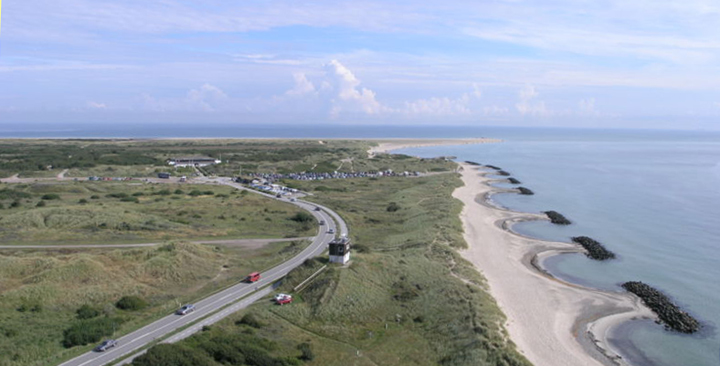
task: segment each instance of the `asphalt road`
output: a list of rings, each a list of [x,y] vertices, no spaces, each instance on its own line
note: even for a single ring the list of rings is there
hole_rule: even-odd
[[[326,224],[319,227],[319,234],[315,237],[310,245],[297,255],[277,266],[262,273],[259,281],[251,284],[245,283],[240,283],[222,291],[207,297],[195,303],[196,311],[185,316],[169,315],[131,333],[117,339],[118,345],[108,351],[102,353],[91,351],[63,363],[59,366],[98,366],[107,364],[124,356],[133,354],[141,348],[156,339],[163,338],[173,332],[201,318],[208,316],[201,324],[211,321],[215,322],[249,304],[262,296],[254,296],[219,312],[224,307],[234,303],[240,299],[256,292],[267,292],[261,288],[282,278],[290,271],[303,263],[306,259],[320,255],[327,250],[328,243],[334,238],[336,234],[329,234],[328,230],[332,228],[341,235],[348,235],[347,226],[337,213],[322,206],[320,211],[315,210],[318,205],[300,200],[293,202],[286,198],[279,199],[298,206],[310,212],[318,221],[324,220]],[[202,325],[197,324],[189,327],[178,334],[170,337],[168,341],[178,340],[188,336],[193,332],[201,329]],[[247,189],[225,177],[224,178],[206,179],[204,183],[213,183],[229,185],[239,189]],[[274,198],[273,195],[252,191],[260,194]],[[336,228],[336,220],[340,226]]]

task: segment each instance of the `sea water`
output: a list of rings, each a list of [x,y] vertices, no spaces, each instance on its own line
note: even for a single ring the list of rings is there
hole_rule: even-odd
[[[638,279],[668,294],[676,304],[696,317],[703,325],[702,331],[694,335],[684,335],[669,331],[651,321],[632,321],[620,327],[611,341],[633,365],[686,366],[720,365],[720,339],[716,328],[720,322],[720,135],[715,133],[638,131],[497,130],[504,143],[407,149],[395,152],[428,157],[442,155],[499,166],[534,191],[536,195],[498,194],[492,198],[498,204],[517,211],[532,212],[556,210],[572,221],[573,225],[561,226],[542,221],[517,224],[513,229],[524,235],[550,240],[568,242],[572,236],[585,235],[600,241],[619,257],[615,260],[600,262],[590,260],[581,254],[560,255],[549,259],[545,264],[554,276],[590,287],[623,292],[620,283]]]

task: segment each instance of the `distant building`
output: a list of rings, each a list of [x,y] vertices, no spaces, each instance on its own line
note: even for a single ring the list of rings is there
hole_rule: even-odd
[[[351,246],[350,239],[344,236],[338,239],[335,239],[329,243],[329,262],[334,263],[346,264],[350,259],[350,254]]]
[[[216,159],[207,157],[183,157],[170,159],[167,162],[169,165],[177,167],[190,167],[194,166],[201,167],[221,163],[221,160]]]

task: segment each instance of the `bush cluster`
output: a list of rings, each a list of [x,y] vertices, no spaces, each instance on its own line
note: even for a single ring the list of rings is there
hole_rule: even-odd
[[[100,317],[102,318],[97,318],[81,320],[70,327],[63,332],[63,339],[62,343],[64,347],[69,348],[80,345],[84,345],[100,341],[103,337],[112,335],[116,327],[123,323],[120,318]]]
[[[126,310],[133,311],[144,309],[149,304],[145,300],[137,296],[125,296],[116,302],[116,307],[122,310]]]

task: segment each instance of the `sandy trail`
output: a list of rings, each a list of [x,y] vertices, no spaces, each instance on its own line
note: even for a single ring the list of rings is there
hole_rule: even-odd
[[[561,281],[552,277],[542,269],[542,260],[556,254],[582,252],[581,248],[573,244],[542,241],[513,234],[508,228],[516,221],[547,219],[542,215],[511,212],[494,207],[485,200],[497,190],[485,184],[492,178],[486,178],[476,167],[461,163],[464,186],[456,189],[453,195],[465,204],[461,215],[465,231],[464,237],[470,247],[461,254],[476,266],[488,281],[491,293],[509,319],[506,325],[511,338],[517,345],[519,350],[536,366],[615,365],[627,365],[606,341],[615,325],[630,319],[640,317],[654,318],[654,314],[636,297],[630,294],[593,290]]]
[[[377,154],[384,153],[388,153],[393,150],[408,148],[437,146],[456,145],[491,143],[498,143],[502,140],[487,138],[474,138],[472,139],[401,139],[373,140],[378,143],[378,145],[370,148],[368,151],[368,156],[372,157]]]

